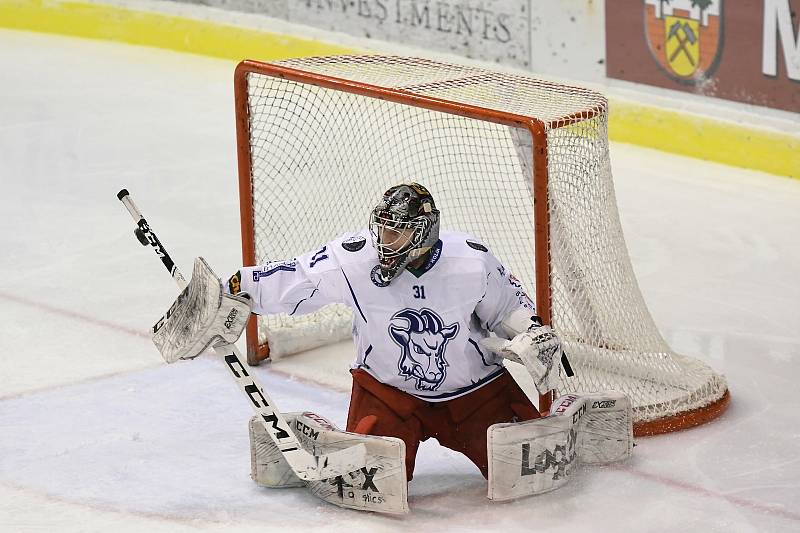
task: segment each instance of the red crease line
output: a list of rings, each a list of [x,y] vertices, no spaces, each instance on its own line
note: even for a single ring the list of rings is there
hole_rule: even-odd
[[[0,290],[0,298],[53,314],[125,333],[134,336],[142,338],[149,338],[149,334],[139,330],[70,310],[49,305],[42,302],[17,296]]]
[[[616,465],[615,469],[621,470],[641,478],[647,479],[665,485],[688,491],[705,496],[724,500],[736,506],[746,508],[763,513],[777,515],[795,521],[800,521],[800,514],[782,508],[775,505],[768,505],[759,503],[740,497],[728,495],[682,481],[655,474],[645,472],[638,470],[626,465]]]

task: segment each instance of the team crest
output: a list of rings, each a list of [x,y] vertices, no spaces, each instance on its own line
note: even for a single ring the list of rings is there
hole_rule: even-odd
[[[645,21],[646,35],[650,51],[662,68],[674,79],[682,83],[697,84],[709,78],[715,69],[721,55],[722,43],[722,0],[645,0]]]
[[[445,380],[448,363],[445,357],[446,345],[458,334],[459,328],[458,321],[446,327],[441,317],[432,310],[425,308],[419,310],[406,308],[394,314],[390,322],[389,331],[391,338],[401,349],[401,355],[398,361],[399,375],[407,380],[415,379],[417,391],[433,391],[438,389]]]
[[[389,285],[390,281],[385,281],[382,277],[380,273],[380,265],[375,265],[371,271],[370,278],[374,285],[381,287],[385,287]]]
[[[344,249],[350,252],[355,252],[360,251],[364,246],[367,240],[363,237],[352,237],[343,241],[341,245]]]

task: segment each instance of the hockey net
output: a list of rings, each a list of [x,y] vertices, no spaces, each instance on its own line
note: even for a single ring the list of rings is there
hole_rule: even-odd
[[[385,188],[404,180],[418,180],[430,189],[442,213],[442,227],[474,234],[482,239],[535,297],[538,312],[560,334],[576,375],[560,384],[559,392],[619,390],[632,397],[636,434],[653,434],[693,426],[721,414],[729,400],[725,378],[700,361],[673,352],[657,330],[635,281],[617,213],[609,156],[606,99],[596,92],[516,75],[413,58],[386,56],[334,56],[269,63],[241,62],[235,77],[244,264],[290,259],[347,231],[366,227],[369,212]],[[352,317],[344,306],[329,306],[314,314],[298,317],[271,315],[252,320],[248,330],[249,361],[280,356],[349,337]]]

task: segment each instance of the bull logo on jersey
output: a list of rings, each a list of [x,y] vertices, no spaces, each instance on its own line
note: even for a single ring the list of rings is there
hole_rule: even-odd
[[[438,389],[445,380],[448,363],[445,357],[446,345],[458,334],[459,328],[458,321],[446,327],[441,317],[432,310],[425,308],[419,310],[407,308],[394,314],[390,322],[389,329],[390,336],[402,351],[398,364],[399,374],[407,380],[416,379],[416,389],[423,391],[433,391]]]

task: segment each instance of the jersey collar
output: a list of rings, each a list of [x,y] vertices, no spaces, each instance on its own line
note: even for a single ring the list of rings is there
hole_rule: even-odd
[[[423,266],[417,269],[413,269],[408,267],[405,269],[407,270],[416,277],[418,278],[434,267],[433,266],[440,260],[443,244],[440,238],[431,249],[427,260]]]

